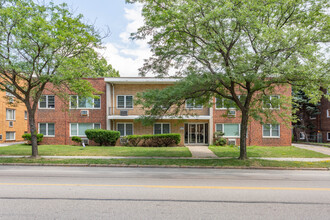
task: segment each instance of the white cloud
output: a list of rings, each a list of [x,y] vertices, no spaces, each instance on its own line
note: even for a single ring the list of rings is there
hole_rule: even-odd
[[[145,23],[141,14],[142,6],[141,4],[135,4],[132,9],[125,8],[125,17],[128,21],[125,31],[119,35],[121,42],[119,43],[108,43],[104,45],[105,49],[100,52],[116,70],[119,70],[120,76],[124,77],[133,76],[138,76],[138,69],[143,66],[144,60],[151,56],[151,53],[146,40],[133,40],[129,39],[131,33],[136,32],[137,28],[141,27]]]

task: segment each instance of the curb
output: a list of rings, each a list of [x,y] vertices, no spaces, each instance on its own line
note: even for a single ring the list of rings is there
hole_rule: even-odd
[[[305,168],[283,167],[244,167],[240,166],[236,167],[222,166],[189,166],[167,165],[137,165],[115,164],[50,164],[28,163],[30,164],[24,163],[0,163],[0,166],[35,166],[56,167],[120,167],[141,168],[184,168],[205,169],[238,169],[271,170],[296,170],[325,171],[329,171],[330,167],[328,168]]]

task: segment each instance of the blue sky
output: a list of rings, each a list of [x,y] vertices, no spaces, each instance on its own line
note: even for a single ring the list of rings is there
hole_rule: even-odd
[[[69,8],[75,12],[75,14],[83,14],[86,22],[93,24],[99,29],[104,31],[108,28],[110,29],[111,35],[105,39],[103,41],[105,49],[100,52],[115,69],[119,70],[121,76],[138,76],[138,70],[143,64],[143,60],[149,56],[150,56],[150,51],[147,45],[146,41],[133,41],[129,39],[130,33],[135,32],[137,28],[143,24],[143,19],[141,15],[141,5],[137,4],[126,4],[124,0],[53,0],[57,5],[64,2],[68,4]]]

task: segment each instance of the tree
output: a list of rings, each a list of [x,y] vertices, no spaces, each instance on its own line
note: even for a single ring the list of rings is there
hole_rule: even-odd
[[[6,91],[10,93],[15,97],[17,101],[24,103],[27,109],[29,117],[29,127],[31,132],[32,152],[32,157],[38,157],[38,152],[35,119],[35,114],[39,100],[47,84],[52,84],[53,92],[59,95],[65,95],[65,91],[68,89],[82,96],[92,96],[96,92],[89,82],[81,78],[84,77],[94,77],[112,74],[116,76],[119,74],[103,59],[101,59],[94,49],[99,48],[101,44],[101,37],[92,25],[89,25],[82,22],[82,15],[74,16],[68,9],[66,4],[56,5],[51,2],[47,4],[37,4],[29,0],[0,0],[0,90]]]
[[[247,159],[246,147],[247,125],[250,117],[265,122],[277,119],[272,115],[276,112],[265,108],[262,100],[267,98],[277,86],[292,85],[293,87],[302,85],[306,94],[313,95],[313,99],[320,99],[322,95],[318,88],[322,86],[329,89],[329,74],[328,70],[329,58],[322,53],[320,42],[328,49],[329,41],[329,1],[325,0],[219,0],[175,0],[171,1],[157,0],[127,0],[131,3],[139,2],[143,4],[142,14],[146,23],[132,35],[132,39],[141,39],[152,38],[149,42],[153,54],[139,71],[143,75],[150,72],[160,77],[171,75],[177,77],[183,77],[181,81],[172,88],[157,92],[149,91],[140,95],[141,102],[147,110],[145,117],[166,114],[159,106],[172,104],[178,108],[189,98],[197,98],[198,102],[208,103],[211,97],[218,96],[233,101],[241,112],[240,153],[239,159]],[[288,98],[281,97],[281,100],[271,101],[267,105],[281,105],[287,108],[291,105]]]

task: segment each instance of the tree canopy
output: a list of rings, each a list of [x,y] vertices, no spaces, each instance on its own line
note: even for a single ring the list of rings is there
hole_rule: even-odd
[[[289,85],[294,87],[298,87],[315,100],[320,99],[323,94],[319,87],[329,88],[329,57],[323,49],[329,49],[329,0],[267,0],[263,1],[255,0],[177,0],[169,1],[161,0],[128,0],[132,3],[138,2],[143,3],[142,13],[146,23],[131,36],[135,39],[144,39],[151,36],[149,43],[153,54],[140,70],[142,75],[150,72],[160,77],[169,76],[182,77],[182,81],[172,88],[170,93],[166,90],[155,92],[149,91],[139,95],[147,110],[146,114],[150,116],[167,113],[157,106],[162,99],[163,104],[169,103],[177,105],[190,98],[197,98],[201,102],[208,103],[213,96],[219,96],[233,101],[242,113],[241,130],[240,134],[241,152],[240,159],[246,159],[246,136],[248,120],[252,117],[261,121],[270,120],[275,113],[283,114],[283,111],[272,111],[263,107],[263,100],[268,96],[272,95],[276,87]],[[269,103],[274,105],[281,104],[285,109],[290,107],[289,97],[281,96],[280,103]]]

